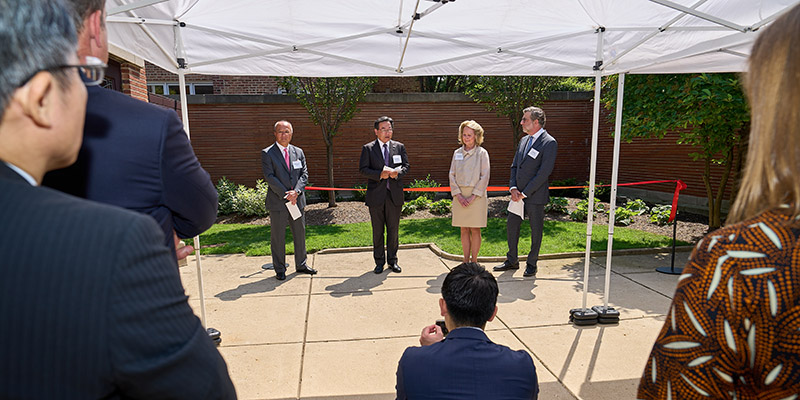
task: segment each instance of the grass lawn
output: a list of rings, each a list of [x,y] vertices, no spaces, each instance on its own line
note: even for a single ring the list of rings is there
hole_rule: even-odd
[[[226,254],[243,253],[249,256],[271,255],[269,243],[270,226],[238,224],[216,224],[201,236],[202,254]],[[459,229],[451,226],[451,218],[433,218],[400,220],[400,244],[425,243],[432,242],[445,251],[452,254],[462,254]],[[309,253],[329,248],[372,246],[370,222],[351,224],[320,226],[307,226],[306,245]],[[545,221],[543,239],[540,254],[585,251],[586,224],[575,222]],[[671,237],[615,226],[613,249],[660,247],[671,245]],[[482,230],[482,244],[479,256],[503,256],[507,253],[506,236],[506,219],[490,218],[487,227]],[[607,250],[607,226],[595,225],[593,231],[592,250]],[[522,225],[519,248],[521,254],[526,254],[530,248],[530,228],[526,220]],[[287,229],[287,254],[294,253],[291,235]],[[689,245],[685,242],[678,241],[677,245]]]

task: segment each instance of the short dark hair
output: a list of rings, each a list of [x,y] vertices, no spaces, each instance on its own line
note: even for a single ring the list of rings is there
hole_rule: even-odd
[[[499,291],[495,277],[481,266],[471,263],[466,263],[455,267],[445,278],[441,291],[449,314],[455,324],[459,326],[468,326],[483,327],[493,315]]]
[[[61,1],[51,0],[0,0],[0,63],[0,117],[1,119],[10,99],[15,91],[36,73],[40,71],[66,64],[71,54],[75,54],[77,37],[67,8]],[[51,71],[60,85],[66,86],[69,82],[68,75],[63,71]]]
[[[374,129],[378,130],[380,123],[388,121],[389,122],[391,127],[393,128],[393,119],[387,116],[383,116],[374,121]]]
[[[539,121],[541,127],[544,128],[546,124],[546,117],[545,113],[541,108],[537,107],[528,107],[523,110],[523,114],[526,113],[530,113],[531,119]]]
[[[103,10],[105,7],[106,0],[67,0],[67,4],[71,7],[72,11],[71,15],[73,19],[73,22],[78,32],[82,30],[83,23],[86,18],[93,13],[99,10]]]

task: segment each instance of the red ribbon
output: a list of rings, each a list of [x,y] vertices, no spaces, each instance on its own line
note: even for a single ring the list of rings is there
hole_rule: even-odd
[[[676,183],[676,186],[673,197],[672,206],[669,222],[674,220],[677,209],[677,205],[680,191],[688,187],[682,180],[657,180],[655,181],[644,181],[629,183],[621,183],[616,186],[632,186],[652,184],[663,183]],[[403,190],[407,192],[449,192],[451,187],[429,187],[425,188],[404,188]],[[307,186],[305,190],[332,191],[366,191],[366,188],[341,188],[321,187]],[[489,186],[486,191],[496,192],[503,191],[508,191],[510,187],[493,186]],[[552,186],[548,189],[573,189],[586,188],[590,186]],[[601,187],[611,187],[610,183],[605,185],[595,185]]]

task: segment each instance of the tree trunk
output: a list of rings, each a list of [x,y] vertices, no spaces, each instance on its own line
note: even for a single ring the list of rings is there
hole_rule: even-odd
[[[706,187],[709,216],[708,215],[709,232],[718,229],[720,226],[718,212],[715,208],[715,199],[710,182],[710,173],[711,155],[706,154],[704,158],[704,171],[702,176],[705,188]]]
[[[726,153],[725,164],[723,167],[723,174],[720,181],[716,199],[715,198],[714,207],[716,211],[717,221],[717,226],[721,226],[721,208],[723,200],[725,189],[731,173],[731,169],[733,165],[734,147],[730,146]]]
[[[328,183],[330,187],[334,187],[333,166],[333,146],[332,141],[326,141],[327,157],[327,167]],[[329,191],[328,194],[329,207],[337,207],[335,191]]]

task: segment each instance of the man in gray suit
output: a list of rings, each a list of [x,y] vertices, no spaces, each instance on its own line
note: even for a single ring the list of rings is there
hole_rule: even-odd
[[[511,166],[510,184],[511,200],[515,201],[524,200],[524,214],[528,216],[531,228],[531,248],[527,258],[526,267],[523,276],[528,277],[536,275],[538,255],[542,239],[544,215],[544,207],[549,201],[548,177],[553,170],[557,152],[557,142],[544,128],[546,121],[545,113],[540,107],[529,107],[523,110],[523,116],[520,122],[526,135],[521,140]],[[501,265],[494,267],[495,271],[519,269],[518,252],[518,243],[522,217],[510,212],[507,219],[507,239],[509,250],[505,260]]]
[[[272,145],[262,150],[261,156],[262,162],[262,170],[269,187],[266,199],[266,206],[270,213],[271,227],[271,250],[273,264],[277,280],[284,280],[287,267],[285,260],[285,231],[288,224],[292,232],[296,272],[314,275],[318,272],[306,264],[305,227],[305,218],[304,209],[306,202],[304,191],[308,180],[308,174],[305,156],[301,148],[289,144],[293,134],[293,127],[288,121],[282,120],[273,125],[276,142]],[[299,213],[299,217],[295,218],[290,214],[290,209],[295,207]]]

